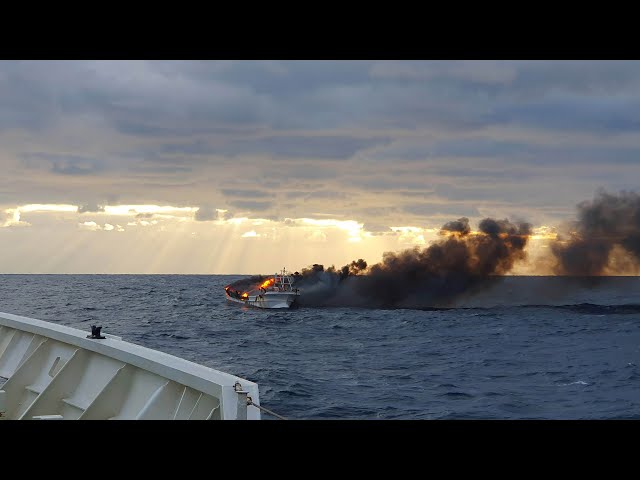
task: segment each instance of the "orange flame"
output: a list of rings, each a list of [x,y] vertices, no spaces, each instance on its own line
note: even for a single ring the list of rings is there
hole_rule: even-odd
[[[266,288],[272,285],[275,281],[275,279],[273,278],[267,280],[260,285],[260,288]]]
[[[248,293],[246,292],[242,294],[242,298],[246,298],[248,297]]]

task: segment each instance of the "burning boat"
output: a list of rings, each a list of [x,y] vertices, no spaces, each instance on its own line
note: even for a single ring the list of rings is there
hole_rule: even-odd
[[[275,275],[249,291],[242,291],[235,289],[231,286],[225,287],[225,293],[227,300],[259,308],[290,308],[300,294],[298,289],[294,287],[294,277],[288,273],[283,269],[281,273]]]

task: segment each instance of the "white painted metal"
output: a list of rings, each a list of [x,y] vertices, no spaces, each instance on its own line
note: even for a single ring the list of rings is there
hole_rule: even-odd
[[[90,339],[87,332],[62,325],[0,312],[0,419],[169,419],[184,420],[207,419],[260,419],[260,410],[254,406],[238,406],[248,393],[258,405],[258,386],[253,382],[161,352],[123,341],[118,337],[104,333],[105,339]]]
[[[226,294],[227,299],[234,302],[244,304],[258,308],[273,309],[289,308],[294,301],[297,295],[296,293],[267,292],[261,295],[250,295],[244,299],[239,299],[232,297],[227,293]]]

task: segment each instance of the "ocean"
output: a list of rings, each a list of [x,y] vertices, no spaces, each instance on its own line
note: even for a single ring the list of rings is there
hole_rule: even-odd
[[[223,286],[245,277],[240,275],[0,275],[0,311],[40,319],[90,331],[90,325],[102,325],[103,332],[258,382],[262,405],[289,419],[640,419],[640,277],[614,277],[585,279],[554,277],[506,277],[471,295],[462,297],[447,308],[391,309],[301,307],[283,311],[254,309],[224,300]]]

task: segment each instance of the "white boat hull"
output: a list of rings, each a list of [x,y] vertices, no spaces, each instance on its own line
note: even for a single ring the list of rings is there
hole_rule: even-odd
[[[269,309],[286,309],[291,307],[298,295],[297,293],[291,292],[268,292],[261,295],[250,295],[245,299],[241,299],[235,298],[227,294],[225,295],[228,300],[239,303],[258,308]]]
[[[0,419],[166,419],[170,420],[219,419],[260,419],[260,410],[247,402],[247,394],[253,403],[259,405],[258,384],[180,358],[124,341],[112,335],[104,334],[102,339],[87,338],[88,332],[65,326],[10,314],[0,313]]]

